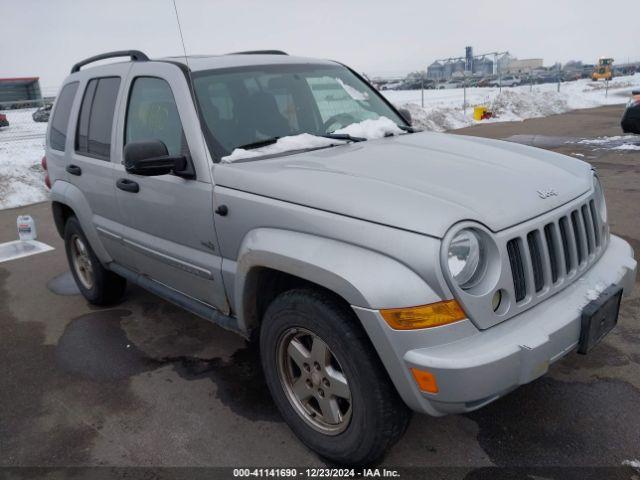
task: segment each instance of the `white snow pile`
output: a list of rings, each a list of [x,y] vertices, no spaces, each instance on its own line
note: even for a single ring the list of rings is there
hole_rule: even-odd
[[[640,471],[640,460],[624,460],[622,463],[622,465],[629,466],[639,471]]]
[[[341,134],[346,134],[355,137],[365,138],[369,140],[382,138],[391,135],[399,135],[405,133],[392,120],[383,116],[376,119],[368,119],[361,122],[351,124],[346,127],[337,130],[332,133]]]
[[[588,139],[581,139],[576,141],[566,142],[571,143],[585,145],[592,147],[596,150],[634,151],[640,151],[640,136],[636,135],[619,135],[615,136],[605,136]]]
[[[620,135],[616,136],[605,136],[588,139],[582,139],[574,143],[589,145],[605,145],[620,141],[625,141],[623,140],[634,138],[634,135]]]
[[[613,147],[612,146],[612,150],[627,150],[640,151],[640,144],[628,144],[626,143],[621,145]]]
[[[464,93],[463,88],[437,90],[383,91],[383,95],[397,106],[408,109],[412,116],[414,126],[433,131],[442,131],[466,127],[479,123],[473,119],[473,107],[479,105],[486,106],[496,116],[480,122],[520,121],[530,118],[540,117],[567,112],[571,110],[626,103],[632,90],[640,86],[640,73],[630,76],[618,77],[611,81],[606,90],[604,82],[596,82],[586,79],[562,83],[558,93],[556,84],[526,85],[515,87],[503,87],[501,93],[497,87],[487,88],[474,87],[466,89],[466,109],[463,109]],[[424,93],[424,107],[422,107],[422,93]]]
[[[44,173],[40,165],[41,158],[44,154],[44,141],[47,124],[34,122],[31,116],[34,109],[14,110],[3,111],[9,122],[9,126],[0,129],[0,209],[16,207],[42,201],[48,198],[48,191],[44,184]]]
[[[243,159],[281,153],[288,151],[299,150],[310,148],[320,148],[345,143],[344,141],[316,136],[308,133],[298,134],[300,135],[282,137],[275,143],[262,147],[249,150],[238,148],[234,149],[230,155],[221,158],[222,163],[231,163],[238,160]]]
[[[241,159],[252,158],[292,151],[313,148],[319,148],[348,143],[344,140],[332,139],[305,133],[297,135],[283,137],[278,139],[275,143],[262,147],[249,150],[237,148],[229,155],[221,158],[222,163],[231,163]],[[382,138],[386,136],[405,133],[393,121],[386,117],[380,117],[375,120],[368,119],[361,122],[352,124],[344,128],[337,130],[332,133],[341,134],[347,134],[356,137],[364,138],[368,140]]]

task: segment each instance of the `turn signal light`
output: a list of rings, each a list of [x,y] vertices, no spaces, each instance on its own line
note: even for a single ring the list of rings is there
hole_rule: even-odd
[[[448,300],[426,305],[406,308],[386,309],[380,310],[381,315],[385,320],[393,329],[402,330],[408,330],[434,327],[452,323],[467,318],[463,310],[456,300]]]
[[[415,368],[411,368],[411,371],[416,382],[420,390],[430,393],[438,393],[439,391],[435,376],[431,372],[420,370]]]

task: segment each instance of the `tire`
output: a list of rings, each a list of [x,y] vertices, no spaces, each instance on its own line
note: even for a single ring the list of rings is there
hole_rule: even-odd
[[[122,299],[126,286],[126,280],[118,275],[106,269],[98,259],[85,236],[78,220],[75,216],[71,216],[66,222],[64,236],[66,252],[70,270],[80,291],[89,303],[100,306],[113,304]],[[84,254],[80,253],[84,249]]]
[[[349,308],[329,293],[308,289],[296,289],[281,294],[268,306],[263,319],[260,332],[260,354],[266,381],[277,406],[288,425],[304,444],[324,458],[341,465],[364,466],[375,462],[401,437],[408,425],[411,415],[410,411],[398,395],[366,334]],[[313,344],[318,340],[328,348],[327,366],[316,370]],[[310,357],[302,356],[294,360],[286,346],[303,345]],[[333,408],[317,409],[328,404],[338,408],[340,420],[335,426],[330,420]],[[294,390],[310,396],[306,405],[296,399]],[[298,362],[308,360],[311,373],[304,373]],[[308,390],[293,387],[303,385],[295,379],[298,371]],[[343,396],[345,380],[349,396]],[[327,394],[319,391],[326,386]],[[308,334],[313,336],[311,345]]]

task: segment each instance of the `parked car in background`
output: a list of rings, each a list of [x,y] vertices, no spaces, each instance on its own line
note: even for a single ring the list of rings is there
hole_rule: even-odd
[[[640,90],[634,90],[632,93],[632,97],[628,103],[624,112],[621,122],[621,126],[624,133],[629,133],[640,134]]]
[[[462,83],[458,81],[450,80],[449,81],[442,83],[438,84],[437,89],[449,89],[458,88],[462,86]]]
[[[36,122],[48,122],[50,114],[52,108],[52,104],[45,104],[45,105],[37,109],[32,115],[33,120]]]
[[[9,123],[7,118],[5,114],[0,114],[0,127],[5,127],[9,126]]]
[[[493,86],[493,81],[494,81],[496,77],[494,76],[490,76],[482,78],[478,81],[477,86],[480,87],[488,87]]]
[[[491,82],[491,85],[495,86],[510,87],[517,86],[521,84],[521,79],[513,75],[508,75],[501,78],[497,78]]]

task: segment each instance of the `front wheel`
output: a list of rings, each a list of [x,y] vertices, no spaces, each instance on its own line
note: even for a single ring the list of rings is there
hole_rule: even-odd
[[[261,359],[267,383],[276,404],[285,420],[302,442],[322,456],[338,464],[363,465],[372,463],[400,438],[408,424],[411,414],[396,392],[366,335],[348,307],[328,293],[313,290],[301,289],[283,293],[272,302],[265,313],[260,332]]]

